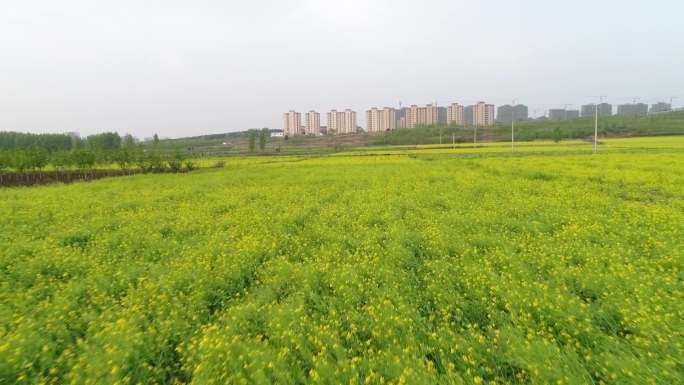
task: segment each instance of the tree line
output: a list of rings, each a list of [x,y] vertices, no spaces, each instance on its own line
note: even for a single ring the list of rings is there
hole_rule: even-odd
[[[182,169],[192,169],[196,168],[195,164],[180,151],[163,151],[158,148],[158,139],[150,147],[137,142],[130,134],[120,138],[118,133],[109,132],[89,136],[85,138],[60,134],[29,134],[10,132],[0,132],[0,171],[12,170],[19,172],[30,172],[41,171],[50,166],[59,171],[76,169],[83,170],[98,168],[105,168],[115,164],[123,170],[137,168],[144,172],[180,171]]]
[[[79,149],[88,149],[111,150],[118,149],[125,143],[133,144],[137,141],[130,135],[126,135],[122,138],[118,133],[112,132],[108,132],[92,135],[82,138],[78,135],[56,134],[37,134],[14,132],[0,132],[0,151],[28,150],[35,149],[41,149],[51,153],[61,151],[67,151]]]

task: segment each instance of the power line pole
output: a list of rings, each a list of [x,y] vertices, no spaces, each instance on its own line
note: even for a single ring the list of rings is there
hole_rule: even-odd
[[[600,96],[600,103],[596,104],[595,107],[595,122],[594,143],[594,154],[598,153],[597,152],[597,148],[598,140],[597,141],[598,133],[598,113],[599,105],[603,103],[604,96]]]
[[[597,152],[597,144],[598,124],[598,109],[599,104],[596,104],[595,107],[595,124],[594,143],[594,149],[593,151],[595,155]]]
[[[514,133],[515,113],[515,108],[517,100],[515,99],[514,98],[511,108],[512,108],[511,113],[511,149],[513,152],[514,148]]]
[[[474,135],[474,146],[473,146],[475,149],[477,142],[477,125],[474,121],[473,123]]]

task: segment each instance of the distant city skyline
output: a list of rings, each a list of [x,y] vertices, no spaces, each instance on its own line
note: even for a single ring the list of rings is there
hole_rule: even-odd
[[[447,108],[453,102],[471,106],[482,99],[499,107],[517,100],[527,105],[530,117],[539,117],[551,109],[583,110],[581,106],[599,102],[601,96],[615,107],[636,101],[651,105],[661,102],[678,107],[684,106],[684,78],[681,73],[684,2],[674,0],[645,3],[633,0],[580,1],[553,4],[553,10],[542,0],[473,2],[445,0],[410,1],[406,0],[350,0],[343,2],[320,0],[255,0],[248,2],[223,2],[211,0],[197,4],[172,0],[164,3],[127,0],[112,2],[28,0],[4,3],[0,19],[0,130],[31,132],[80,132],[83,136],[108,130],[140,137],[178,137],[282,126],[282,112],[315,110],[324,114],[332,108],[357,110],[361,125],[365,125],[365,112],[372,106],[396,108],[434,104]],[[437,120],[444,120],[444,110],[437,110]]]
[[[282,131],[286,135],[350,134],[359,132],[359,129],[368,133],[376,133],[405,128],[411,129],[423,126],[444,125],[473,125],[482,127],[491,126],[496,122],[509,123],[514,120],[519,121],[544,118],[554,121],[568,120],[598,116],[613,116],[613,106],[609,103],[590,104],[582,105],[580,109],[558,108],[546,110],[543,116],[530,118],[527,105],[520,103],[497,106],[480,100],[477,104],[464,106],[457,102],[451,103],[446,107],[434,103],[423,106],[414,105],[399,108],[389,107],[372,107],[366,111],[366,126],[356,125],[356,111],[350,109],[340,112],[333,110],[327,113],[327,126],[322,126],[319,112],[312,110],[305,113],[306,123],[301,127],[301,113],[291,110],[283,115]],[[621,116],[656,114],[674,111],[670,103],[659,102],[648,105],[644,103],[638,103],[634,101],[618,105],[616,114]],[[347,128],[340,129],[343,125]]]

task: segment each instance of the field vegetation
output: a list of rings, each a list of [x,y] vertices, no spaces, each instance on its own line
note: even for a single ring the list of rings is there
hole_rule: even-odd
[[[684,144],[680,138],[614,140],[603,144],[598,155],[591,155],[591,144],[545,144],[534,151],[489,149],[426,149],[421,155],[388,146],[368,155],[353,152],[321,157],[244,157],[229,161],[226,167],[187,174],[150,174],[100,180],[92,183],[0,189],[0,384],[17,384],[577,384],[678,384],[684,377]]]
[[[38,171],[110,169],[151,171],[177,168],[185,163],[187,159],[193,159],[197,163],[204,163],[220,158],[250,155],[265,156],[320,156],[336,153],[360,150],[364,152],[373,151],[380,147],[437,145],[466,147],[474,144],[479,147],[510,140],[510,124],[498,123],[492,127],[436,126],[401,129],[379,134],[360,133],[351,135],[298,136],[287,138],[272,137],[267,128],[220,134],[215,134],[173,139],[161,139],[157,137],[141,142],[130,135],[120,136],[116,133],[107,132],[83,138],[64,134],[28,134],[12,132],[0,132],[0,172],[34,172]],[[643,116],[621,116],[601,117],[599,125],[599,138],[605,139],[635,136],[640,137],[676,135],[684,134],[684,111]],[[537,144],[546,141],[575,143],[590,140],[594,131],[594,121],[590,117],[565,121],[531,120],[516,123],[516,140],[521,143]]]

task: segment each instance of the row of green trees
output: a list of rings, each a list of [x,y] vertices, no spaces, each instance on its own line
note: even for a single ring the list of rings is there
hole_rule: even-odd
[[[126,135],[122,138],[117,132],[108,132],[92,135],[82,138],[76,134],[72,135],[64,134],[37,134],[13,132],[0,132],[0,151],[9,151],[24,150],[41,149],[50,153],[62,151],[68,151],[80,149],[99,150],[97,151],[110,150],[116,150],[125,145],[131,145],[136,143],[135,139],[130,135]]]
[[[0,151],[0,171],[13,170],[18,172],[41,171],[50,166],[59,171],[68,170],[86,170],[98,168],[107,168],[115,164],[123,170],[138,169],[144,172],[161,172],[165,170],[178,171],[185,169],[191,170],[196,168],[194,162],[178,151],[173,153],[160,151],[153,148],[145,148],[141,146],[125,146],[120,148],[111,150],[78,149],[71,151],[62,151],[50,152],[42,148],[34,148],[26,150]]]
[[[71,150],[74,145],[72,136],[64,134],[36,134],[12,132],[0,132],[0,151],[17,150],[25,150],[33,148],[40,148],[50,152]]]

